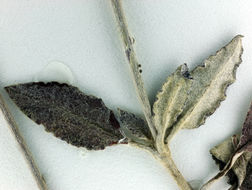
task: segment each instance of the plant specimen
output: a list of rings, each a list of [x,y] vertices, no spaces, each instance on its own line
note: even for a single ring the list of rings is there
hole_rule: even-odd
[[[169,144],[178,131],[184,129],[193,129],[199,127],[205,122],[206,118],[214,112],[225,98],[225,92],[228,86],[234,82],[236,70],[241,62],[241,56],[243,51],[242,44],[242,35],[235,36],[228,44],[219,50],[216,54],[209,57],[200,65],[190,71],[185,63],[180,66],[169,76],[156,96],[156,101],[151,106],[145,90],[138,61],[134,49],[134,39],[130,36],[120,0],[111,0],[117,22],[119,26],[123,43],[125,54],[132,72],[132,78],[135,85],[138,96],[142,106],[145,118],[138,117],[132,113],[119,109],[115,112],[106,107],[104,103],[101,99],[94,96],[85,94],[75,87],[67,84],[63,84],[53,81],[48,83],[36,82],[7,86],[5,89],[10,97],[23,112],[30,118],[38,124],[43,124],[47,132],[52,132],[55,136],[77,147],[84,147],[90,150],[100,150],[110,145],[127,143],[149,151],[156,158],[161,161],[171,174],[176,181],[181,190],[186,190],[192,189],[191,187],[177,168],[172,158],[172,154],[169,148]],[[41,187],[41,189],[46,189],[46,187]]]

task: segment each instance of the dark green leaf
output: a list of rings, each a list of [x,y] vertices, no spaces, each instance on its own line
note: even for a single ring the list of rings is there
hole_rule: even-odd
[[[141,118],[131,113],[118,109],[119,113],[119,118],[121,125],[121,129],[124,134],[128,139],[141,144],[150,145],[152,142],[151,137],[151,133],[148,127],[146,122]]]
[[[119,124],[114,115],[113,112],[106,107],[101,99],[91,96],[86,95],[77,88],[70,85],[53,82],[47,83],[39,82],[37,83],[29,83],[21,84],[5,87],[5,89],[11,98],[22,111],[30,118],[38,124],[43,124],[48,132],[52,132],[57,137],[69,143],[78,147],[84,147],[95,150],[103,149],[107,146],[117,143],[122,137],[119,130]]]

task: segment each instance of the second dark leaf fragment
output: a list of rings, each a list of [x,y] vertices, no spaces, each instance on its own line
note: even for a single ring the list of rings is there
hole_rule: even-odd
[[[131,141],[148,146],[149,146],[152,144],[153,144],[151,133],[148,127],[146,122],[142,118],[138,117],[132,113],[131,113],[118,109],[119,113],[119,117],[121,128],[121,130],[125,137],[127,137],[128,140]]]

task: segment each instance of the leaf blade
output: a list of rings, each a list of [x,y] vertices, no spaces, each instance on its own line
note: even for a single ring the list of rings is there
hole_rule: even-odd
[[[48,132],[52,132],[57,137],[77,147],[84,147],[88,149],[95,149],[93,150],[103,149],[107,146],[117,143],[122,137],[118,129],[120,127],[112,111],[107,108],[101,99],[91,96],[86,95],[77,88],[70,85],[53,82],[47,83],[40,82],[36,83],[28,83],[4,87],[10,97],[21,110],[21,111],[38,124],[43,124]]]
[[[250,189],[252,186],[251,180],[252,176],[252,171],[251,167],[252,159],[252,133],[251,135],[252,129],[252,102],[248,112],[242,129],[242,133],[239,140],[234,136],[230,139],[211,149],[211,154],[218,159],[222,160],[226,164],[224,168],[214,177],[208,181],[205,185],[203,185],[202,189],[209,187],[213,182],[219,179],[224,176],[231,170],[232,168],[238,179],[237,185],[243,189]]]
[[[191,84],[191,79],[187,77],[189,76],[184,76],[183,68],[185,67],[187,68],[186,64],[178,67],[176,71],[169,76],[166,81],[163,85],[161,91],[157,94],[155,104],[154,102],[153,108],[154,118],[154,122],[158,132],[158,135],[162,135],[164,137],[160,137],[163,139],[167,132],[172,126],[176,121],[178,117],[182,112],[183,110],[184,104],[187,98],[187,94]]]
[[[208,58],[204,63],[204,67],[200,66],[195,68],[191,73],[193,80],[191,91],[192,95],[188,101],[185,109],[187,113],[186,114],[187,120],[185,124],[186,128],[194,128],[204,123],[205,119],[204,117],[208,114],[212,114],[216,110],[222,100],[223,101],[225,98],[225,92],[228,85],[233,83],[235,79],[235,74],[236,68],[241,62],[241,55],[242,51],[241,36],[236,36],[229,44],[217,52],[217,54]],[[198,116],[200,118],[194,123],[188,121],[194,117],[200,112],[204,112]],[[206,81],[206,78],[199,78],[203,75],[208,75],[207,78],[211,78],[211,81]],[[210,104],[209,101],[213,102],[213,106],[207,104]],[[215,94],[215,90],[219,91],[219,94]],[[203,97],[199,101],[199,97],[203,95]],[[216,96],[215,100],[210,100],[209,98],[213,99]],[[209,107],[205,108],[206,104]],[[193,113],[197,110],[197,113]],[[201,87],[198,85],[201,84]]]
[[[239,144],[238,146],[239,148],[243,146],[247,143],[252,140],[252,102],[251,104],[245,120],[243,126],[241,135]]]
[[[246,176],[246,169],[252,156],[251,152],[244,152],[235,162],[231,167],[233,171],[229,170],[226,175],[230,178],[229,179],[228,183],[234,186],[240,186],[244,180]],[[240,135],[235,135],[220,144],[211,149],[210,152],[215,160],[223,162],[225,164],[227,164],[232,157],[238,146]],[[220,170],[221,170],[225,167],[221,168],[220,166]],[[234,174],[236,177],[236,179],[234,179]]]
[[[241,56],[243,51],[242,44],[242,36],[238,35],[231,40],[228,44],[219,50],[216,54],[211,56],[204,61],[203,65],[195,68],[191,73],[193,79],[188,98],[187,98],[183,112],[179,115],[179,121],[175,123],[173,129],[168,137],[167,141],[169,142],[175,134],[181,129],[192,129],[201,126],[209,115],[213,114],[215,110],[219,107],[220,103],[224,100],[226,96],[225,92],[226,92],[227,87],[235,81],[235,74],[237,68],[241,62]]]
[[[185,124],[186,128],[194,128],[204,123],[206,115],[211,114],[216,110],[222,100],[223,101],[225,98],[225,92],[228,85],[233,83],[235,79],[235,74],[236,68],[241,62],[241,55],[242,51],[241,36],[237,36],[226,46],[218,51],[216,55],[210,57],[204,61],[204,67],[200,66],[195,68],[191,73],[193,80],[192,87],[190,93],[192,93],[189,100],[188,98],[186,108],[185,106],[187,120]],[[198,121],[193,122],[189,122],[190,119],[195,118],[198,114]],[[206,77],[212,79],[207,81],[206,82]],[[215,94],[216,89],[220,94]],[[209,101],[213,102],[212,105],[208,105],[211,103]],[[204,74],[205,78],[201,78]],[[203,111],[200,115],[199,113]],[[202,96],[202,98],[198,98]]]
[[[119,119],[121,128],[120,128],[124,135],[131,141],[142,144],[148,146],[149,146],[154,143],[153,142],[152,136],[147,124],[142,118],[138,117],[134,114],[130,113],[120,109],[118,109],[119,115]]]

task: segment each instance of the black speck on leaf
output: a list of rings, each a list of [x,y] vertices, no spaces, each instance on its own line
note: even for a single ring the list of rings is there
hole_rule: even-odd
[[[120,126],[112,111],[106,107],[102,100],[94,96],[86,95],[77,88],[67,84],[62,84],[55,82],[43,83],[44,82],[28,83],[4,87],[10,97],[21,110],[21,111],[38,124],[44,124],[46,131],[54,133],[55,136],[75,146],[96,150],[103,149],[107,146],[118,143],[119,140],[123,138],[119,130]]]
[[[191,79],[193,79],[191,75],[190,74],[189,69],[186,63],[185,62],[182,66],[181,71],[182,75],[186,78]]]

